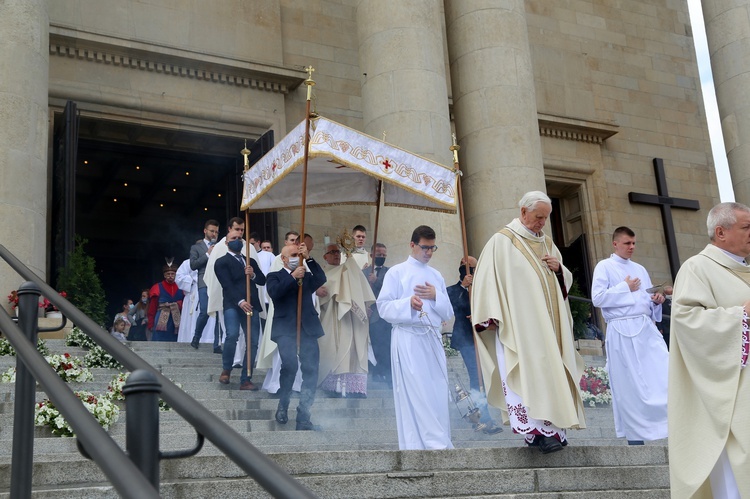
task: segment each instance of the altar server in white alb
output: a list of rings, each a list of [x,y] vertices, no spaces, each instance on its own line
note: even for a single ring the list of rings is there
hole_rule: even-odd
[[[710,243],[697,255],[690,258],[682,265],[675,280],[672,309],[669,374],[669,442],[670,487],[672,498],[750,498],[750,371],[747,367],[750,344],[748,338],[750,306],[750,268],[747,263],[750,258],[750,207],[737,203],[720,203],[709,212],[707,222]]]
[[[616,434],[618,438],[626,437],[630,445],[642,445],[644,440],[655,440],[667,438],[667,394],[669,354],[665,343],[655,324],[662,320],[662,305],[666,297],[660,292],[648,293],[653,284],[645,268],[631,260],[636,246],[636,235],[629,227],[618,227],[613,234],[613,243],[614,252],[609,258],[598,263],[594,271],[591,296],[594,306],[599,307],[607,323],[606,338],[607,365],[613,400],[613,410]]]
[[[440,273],[428,265],[433,254],[437,249],[434,230],[427,226],[419,226],[413,232],[410,244],[411,254],[406,261],[391,268],[385,276],[382,288],[377,300],[378,313],[386,321],[392,324],[391,360],[393,388],[399,445],[399,450],[420,449],[453,449],[450,432],[449,402],[450,397],[445,354],[443,349],[441,337],[441,324],[453,317],[453,310],[448,297],[444,280]]]

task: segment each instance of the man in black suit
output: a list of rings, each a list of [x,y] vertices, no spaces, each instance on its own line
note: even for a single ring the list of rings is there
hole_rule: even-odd
[[[381,380],[391,385],[391,335],[392,325],[381,318],[374,303],[368,312],[369,318],[370,340],[377,365],[372,366],[370,370],[373,380]],[[362,270],[367,279],[376,298],[380,293],[385,275],[389,268],[384,266],[387,255],[387,246],[381,243],[376,243],[373,248],[372,257],[373,265]]]
[[[204,238],[191,246],[189,259],[191,270],[197,270],[198,274],[198,288],[200,309],[193,338],[190,345],[194,348],[198,349],[201,336],[209,318],[207,311],[208,303],[207,285],[204,281],[205,269],[214,246],[218,240],[219,226],[219,222],[212,219],[206,222],[204,226]],[[219,329],[217,320],[214,337],[214,342],[213,346],[215,352],[220,349],[219,344]]]
[[[502,428],[496,424],[490,415],[484,394],[480,392],[479,377],[477,369],[476,354],[473,329],[470,318],[471,313],[469,291],[473,281],[473,275],[477,262],[476,258],[469,256],[469,274],[466,273],[465,260],[462,258],[459,269],[459,282],[454,285],[447,287],[447,293],[454,311],[455,320],[451,337],[451,348],[458,350],[463,358],[469,376],[471,393],[481,413],[480,427],[474,429],[480,429],[489,435],[501,432]]]
[[[241,253],[243,242],[239,233],[233,232],[226,237],[228,250],[227,254],[217,260],[214,269],[217,278],[222,287],[223,297],[224,320],[226,329],[226,338],[222,355],[222,364],[223,370],[219,378],[220,384],[229,384],[237,342],[239,335],[241,321],[245,321],[247,316],[251,314],[251,340],[248,346],[251,352],[251,366],[254,362],[256,350],[258,345],[260,326],[260,319],[259,314],[261,309],[257,291],[251,293],[251,303],[246,302],[246,276],[250,276],[253,284],[263,286],[266,282],[266,278],[255,260],[250,258],[246,264],[245,258]],[[251,381],[248,375],[247,354],[243,359],[242,371],[240,382],[240,390],[249,390],[254,391],[258,389]]]
[[[268,274],[266,284],[267,293],[273,301],[274,311],[271,333],[271,339],[277,343],[282,364],[280,372],[280,398],[275,418],[278,423],[285,424],[288,420],[287,412],[294,380],[298,366],[298,357],[302,375],[302,381],[299,404],[297,408],[296,430],[313,430],[318,429],[310,420],[310,411],[313,404],[318,380],[319,358],[318,338],[323,336],[324,332],[312,300],[312,294],[326,282],[325,274],[319,264],[309,257],[307,246],[303,243],[298,246],[294,245],[282,247],[281,258],[284,268]],[[297,351],[297,315],[298,293],[302,285],[302,314],[299,353]],[[301,262],[301,258],[306,260],[309,273]]]

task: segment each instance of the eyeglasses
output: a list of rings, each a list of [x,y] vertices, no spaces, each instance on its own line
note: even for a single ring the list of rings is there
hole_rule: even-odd
[[[432,251],[433,253],[437,251],[438,250],[438,246],[436,245],[427,246],[429,245],[423,245],[417,244],[417,246],[421,248],[424,251]]]
[[[337,254],[341,254],[341,251],[339,250],[331,250],[325,253],[326,254],[332,254],[336,255]]]

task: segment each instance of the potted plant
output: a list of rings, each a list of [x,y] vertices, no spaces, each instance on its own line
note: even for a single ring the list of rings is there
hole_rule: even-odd
[[[42,302],[46,313],[46,317],[51,318],[61,318],[62,314],[54,304],[45,297]],[[59,295],[67,299],[67,293],[64,291],[60,291]]]
[[[70,298],[70,302],[98,324],[103,326],[107,322],[105,296],[100,278],[95,269],[95,259],[85,253],[84,246],[88,241],[76,235],[76,243],[74,251],[70,255],[69,260],[65,267],[60,270],[57,283],[57,288],[66,290]]]

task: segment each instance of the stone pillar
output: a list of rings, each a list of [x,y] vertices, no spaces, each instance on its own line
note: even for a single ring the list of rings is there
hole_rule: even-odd
[[[459,156],[463,177],[463,188],[469,246],[475,254],[479,252],[491,235],[518,215],[517,202],[525,192],[532,190],[546,191],[538,123],[534,80],[523,0],[496,1],[492,0],[445,0],[446,23],[455,126],[461,150]]]
[[[5,0],[0,2],[0,37],[3,41],[3,49],[0,53],[0,72],[3,82],[0,92],[0,201],[0,225],[1,243],[41,277],[46,274],[47,235],[48,131],[48,86],[49,22],[46,0]],[[2,297],[22,283],[22,278],[2,262],[0,266],[0,280],[3,284]]]
[[[385,130],[387,142],[447,166],[452,165],[451,135],[442,22],[442,0],[363,0],[358,4],[357,15],[360,67],[363,73],[362,96],[364,132],[379,139]],[[383,208],[381,212],[378,240],[389,247],[389,265],[403,261],[408,253],[408,245],[413,229],[422,224],[431,226],[436,231],[439,250],[433,257],[433,265],[442,272],[449,283],[458,276],[457,267],[462,254],[458,216],[399,208]],[[368,226],[368,237],[372,238],[373,230]]]
[[[750,101],[747,97],[750,78],[750,3],[724,0],[702,1],[703,11],[714,82],[726,151],[736,200],[745,204],[750,204]]]

